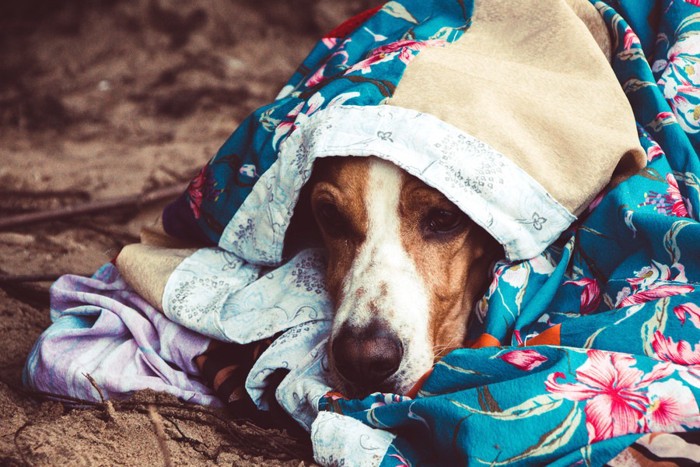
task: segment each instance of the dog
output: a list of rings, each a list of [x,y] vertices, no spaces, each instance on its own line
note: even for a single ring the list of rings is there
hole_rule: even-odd
[[[328,254],[326,285],[335,308],[334,319],[329,344],[330,363],[335,383],[346,396],[360,397],[376,391],[404,394],[431,368],[435,361],[450,351],[464,345],[468,321],[476,302],[483,294],[489,282],[489,272],[494,261],[504,255],[501,245],[462,212],[440,192],[391,163],[376,157],[330,157],[316,161],[310,185],[309,204]]]
[[[360,397],[376,391],[404,394],[413,387],[437,360],[452,350],[464,346],[469,320],[476,303],[483,295],[489,282],[493,263],[505,255],[503,246],[440,192],[388,161],[375,157],[346,157],[325,157],[316,161],[308,192],[308,203],[328,255],[326,285],[335,309],[328,350],[330,366],[336,385],[345,396]],[[586,2],[579,0],[566,0],[588,29],[609,63],[612,40],[599,13]]]

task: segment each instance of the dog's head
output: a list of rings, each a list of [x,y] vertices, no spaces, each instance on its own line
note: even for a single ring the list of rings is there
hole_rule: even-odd
[[[463,344],[471,311],[488,284],[490,265],[502,252],[500,245],[439,192],[390,163],[374,157],[332,157],[317,161],[309,188],[311,209],[328,252],[327,287],[336,308],[329,345],[331,365],[339,388],[348,395],[357,397],[376,391],[404,393],[431,367],[436,359]]]

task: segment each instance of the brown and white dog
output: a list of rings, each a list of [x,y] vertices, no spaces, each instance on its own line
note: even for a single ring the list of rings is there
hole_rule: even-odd
[[[492,262],[503,255],[502,247],[439,192],[391,163],[375,157],[331,157],[317,161],[310,186],[310,204],[328,254],[327,287],[336,309],[329,346],[331,366],[341,391],[350,396],[361,396],[374,391],[405,393],[433,364],[436,359],[464,344],[468,321],[475,303],[485,291]]]
[[[405,393],[430,369],[435,361],[450,351],[464,345],[468,322],[475,305],[487,287],[493,262],[505,256],[503,247],[440,192],[391,163],[376,157],[329,157],[316,160],[312,178],[306,189],[313,215],[328,253],[327,287],[335,307],[335,312],[329,344],[330,363],[339,390],[349,396],[361,396],[374,391]],[[586,26],[609,62],[611,44],[607,29],[598,12],[587,1],[567,0],[576,15]],[[475,20],[475,38],[483,36],[494,42],[491,34],[498,37],[499,26],[492,31]],[[421,91],[425,83],[415,77],[416,86],[406,85],[409,105]],[[534,43],[552,41],[546,32]],[[396,105],[404,104],[399,90],[394,98]],[[541,50],[536,46],[528,56],[541,56]],[[432,109],[431,105],[423,103],[420,110]],[[571,152],[571,146],[553,152]],[[494,19],[485,11],[486,23]],[[485,2],[476,13],[488,9]],[[427,59],[427,63],[440,63],[438,59]],[[427,100],[436,98],[434,89]],[[450,86],[448,79],[441,86]],[[506,61],[513,58],[506,54]]]

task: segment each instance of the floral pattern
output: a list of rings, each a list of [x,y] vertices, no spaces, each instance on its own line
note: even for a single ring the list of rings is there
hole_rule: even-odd
[[[195,219],[201,218],[201,207],[204,200],[211,200],[216,201],[224,189],[216,189],[216,183],[211,177],[209,168],[205,165],[193,179],[188,186],[186,193],[189,201],[189,206]]]
[[[683,365],[700,365],[700,342],[692,348],[690,343],[682,340],[676,343],[672,337],[666,337],[658,330],[654,335],[653,348],[657,358],[661,360],[667,361]]]
[[[276,160],[281,145],[307,119],[322,109],[343,104],[358,105],[377,105],[391,97],[407,66],[420,51],[429,47],[442,47],[459,38],[468,27],[473,6],[470,1],[452,0],[434,0],[423,4],[411,1],[410,12],[403,1],[390,1],[374,14],[368,16],[362,25],[340,37],[324,37],[316,46],[281,90],[275,101],[258,109],[247,117],[217,152],[203,171],[192,180],[189,190],[164,213],[165,225],[170,225],[168,218],[186,219],[195,228],[190,230],[174,229],[169,233],[174,236],[200,241],[204,238],[227,249],[233,249],[233,243],[225,240],[220,244],[223,229],[250,195],[254,184],[249,179],[260,179]],[[226,187],[226,197],[203,187],[205,180],[213,188]],[[442,12],[435,16],[434,11]]]
[[[521,464],[602,465],[609,461],[612,451],[623,449],[644,433],[700,430],[700,290],[700,264],[696,255],[700,229],[697,214],[700,206],[699,159],[698,94],[700,13],[694,3],[665,0],[659,8],[663,18],[654,29],[639,17],[624,14],[638,7],[630,0],[592,1],[614,34],[613,68],[631,103],[638,125],[640,143],[647,153],[648,168],[594,199],[585,217],[543,254],[531,260],[513,263],[505,261],[494,264],[491,281],[483,298],[477,302],[468,341],[505,346],[456,350],[437,364],[414,400],[386,404],[387,397],[376,395],[359,402],[339,398],[321,408],[344,414],[375,428],[390,428],[399,434],[388,449],[381,465],[401,465],[420,458],[422,462],[502,465]],[[483,442],[488,433],[517,432],[507,443]],[[651,68],[644,52],[654,50],[656,60]],[[428,446],[415,440],[431,440]]]
[[[619,308],[648,302],[652,300],[692,292],[694,291],[694,286],[686,284],[685,269],[681,264],[676,264],[671,267],[652,261],[652,266],[647,266],[636,272],[633,278],[626,279],[631,287],[624,287],[617,295],[615,307]],[[672,267],[680,272],[673,276]]]
[[[688,217],[688,211],[686,207],[685,202],[681,194],[678,183],[672,174],[667,174],[666,177],[668,184],[665,195],[654,191],[645,194],[645,200],[639,206],[653,206],[655,210],[663,214],[668,214],[680,217]]]
[[[668,364],[655,366],[651,373],[647,374],[633,367],[637,362],[632,356],[619,354],[610,354],[595,350],[590,350],[586,363],[576,370],[576,381],[572,383],[560,383],[566,376],[562,373],[552,373],[545,383],[547,391],[575,401],[585,401],[586,423],[590,442],[595,442],[623,435],[647,431],[645,416],[651,405],[647,393],[649,385],[669,375],[672,371]]]
[[[691,390],[679,381],[675,380],[670,380],[663,382],[659,382],[649,385],[647,392],[649,403],[645,416],[645,422],[651,432],[682,432],[690,428],[700,428],[700,414],[696,400]]]
[[[500,356],[501,359],[523,371],[530,371],[536,368],[543,363],[547,361],[547,357],[546,357],[535,350],[531,350],[515,350],[507,352]]]
[[[438,362],[414,398],[376,393],[362,400],[348,400],[336,393],[320,399],[307,396],[312,385],[318,392],[318,380],[298,382],[283,404],[296,415],[294,402],[324,410],[312,432],[320,463],[336,465],[358,461],[386,465],[411,465],[417,463],[603,465],[645,432],[700,430],[697,400],[700,396],[700,262],[696,256],[700,227],[700,157],[700,13],[696,1],[661,0],[654,11],[659,20],[648,21],[633,0],[591,1],[613,34],[612,68],[634,112],[641,147],[646,151],[648,167],[595,198],[580,219],[543,253],[525,261],[501,261],[494,265],[488,290],[478,303],[468,333],[470,342],[498,346],[458,349]],[[210,241],[264,264],[274,264],[282,255],[269,245],[282,245],[294,198],[310,173],[315,139],[325,135],[339,105],[355,108],[380,104],[391,98],[404,72],[424,48],[448,46],[470,27],[473,4],[470,0],[390,1],[342,37],[329,36],[320,41],[272,103],[253,112],[193,181],[179,205],[195,227]],[[470,160],[466,170],[439,153],[471,148],[476,155],[485,150],[476,142],[452,135],[436,141],[433,167],[453,190],[485,196],[513,192],[503,164],[489,165]],[[269,358],[275,355],[288,364],[288,343],[303,338],[309,319],[318,319],[318,313],[300,307],[283,310],[271,305],[269,318],[298,323],[271,346]],[[286,286],[292,292],[318,298],[324,294],[319,278],[303,269],[319,267],[317,259],[307,258],[288,270]],[[502,231],[548,231],[558,218],[523,201],[528,210]],[[401,137],[396,131],[359,118],[369,128],[365,151],[396,143]],[[301,372],[323,371],[323,344],[315,333]],[[293,150],[292,159],[283,169],[299,176],[279,184],[277,154]],[[227,287],[212,285],[206,292],[221,303],[246,303],[245,297],[217,293]],[[211,317],[194,316],[183,302],[172,314],[201,323]],[[487,438],[490,433],[518,433],[505,443]],[[265,224],[250,222],[245,212],[264,212]],[[396,158],[408,172],[427,169]],[[262,385],[269,373],[261,370],[250,377]],[[479,219],[485,226],[499,222],[497,215]],[[256,310],[247,310],[246,319],[255,320]],[[347,435],[338,427],[354,426]],[[274,205],[286,208],[260,210]]]
[[[348,68],[347,72],[350,73],[358,70],[364,74],[369,73],[372,69],[373,65],[393,60],[395,57],[405,64],[408,65],[418,51],[426,47],[435,46],[445,46],[447,41],[435,39],[426,41],[402,40],[379,47],[373,50],[367,58]]]
[[[683,325],[685,322],[688,315],[690,317],[690,321],[696,328],[700,328],[700,307],[694,303],[691,302],[676,306],[673,311]]]
[[[209,345],[205,335],[223,341],[252,342],[275,338],[257,359],[246,379],[247,394],[263,410],[278,404],[311,434],[316,461],[324,465],[603,465],[646,433],[700,431],[700,12],[697,1],[659,0],[649,20],[635,0],[592,1],[611,31],[614,44],[612,67],[634,112],[640,145],[646,151],[648,167],[609,190],[599,193],[584,214],[543,253],[522,261],[498,261],[468,329],[473,348],[459,348],[442,358],[411,395],[373,393],[360,401],[330,392],[327,341],[333,311],[324,286],[325,253],[317,250],[303,250],[279,266],[281,254],[270,245],[282,245],[292,209],[267,209],[274,205],[290,206],[310,171],[313,140],[337,123],[331,118],[340,104],[353,109],[379,104],[391,97],[403,73],[425,47],[440,47],[458,39],[471,24],[471,0],[392,0],[365,17],[357,29],[322,39],[272,103],[257,110],[240,125],[215,156],[193,179],[185,193],[164,212],[164,220],[173,214],[183,237],[205,238],[228,247],[250,246],[247,256],[238,256],[221,248],[202,248],[184,260],[170,278],[163,294],[165,318],[126,285],[110,262],[91,278],[65,276],[52,287],[52,319],[57,322],[44,333],[26,363],[25,381],[36,388],[90,399],[98,396],[76,371],[85,361],[105,370],[95,375],[111,398],[148,386],[189,400],[216,405],[217,401],[197,377],[194,360]],[[505,230],[517,237],[520,228],[546,232],[558,219],[532,203],[530,197],[513,196],[507,162],[480,157],[492,150],[476,140],[431,130],[435,137],[432,168],[453,190],[495,197],[499,192],[515,202],[522,200],[523,214]],[[355,119],[367,125],[371,142],[363,149],[393,146],[403,136],[394,128],[374,125],[378,120]],[[271,177],[279,151],[293,151],[285,168],[292,176],[286,185]],[[409,135],[425,129],[416,114],[386,111],[386,119],[402,116]],[[247,209],[263,213],[265,226],[241,215]],[[398,157],[395,161],[408,171],[427,171]],[[282,370],[287,375],[277,385],[270,376]],[[463,167],[446,155],[463,153]],[[116,358],[104,360],[105,349],[117,349]],[[499,221],[498,215],[480,219],[486,226]],[[136,335],[135,345],[113,344]],[[67,352],[76,358],[49,358]],[[518,183],[516,194],[531,191]]]
[[[700,52],[700,34],[696,31],[689,31],[682,35],[668,51],[667,60],[660,60],[654,64],[655,69],[665,68],[658,84],[663,91],[664,96],[669,102],[675,116],[683,130],[689,133],[700,133],[700,64],[697,59]]]
[[[580,286],[582,287],[581,294],[581,301],[580,314],[588,314],[596,310],[601,303],[602,297],[598,283],[594,278],[583,278],[581,279],[564,282],[564,285],[570,284]]]

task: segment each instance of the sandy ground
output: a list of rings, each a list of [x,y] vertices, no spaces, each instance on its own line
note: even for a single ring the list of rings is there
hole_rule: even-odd
[[[148,192],[185,183],[213,153],[246,114],[271,99],[320,35],[350,14],[378,2],[362,0],[290,1],[218,0],[196,4],[173,0],[74,0],[63,2],[33,0],[3,3],[0,7],[0,219],[27,212],[59,208],[96,200]],[[0,465],[310,465],[311,457],[308,440],[293,438],[281,432],[231,420],[231,415],[183,405],[157,394],[140,394],[136,400],[112,406],[80,407],[44,399],[21,389],[21,372],[27,352],[48,323],[48,281],[11,281],[17,275],[89,274],[116,255],[123,245],[136,241],[141,225],[159,213],[163,203],[144,207],[112,210],[95,215],[0,229]]]

